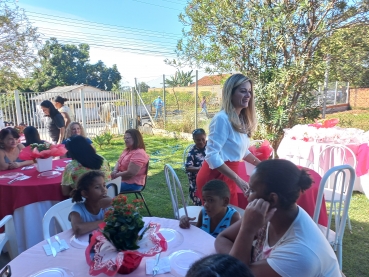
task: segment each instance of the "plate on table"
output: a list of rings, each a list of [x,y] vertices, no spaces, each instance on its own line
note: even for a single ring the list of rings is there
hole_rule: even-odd
[[[86,234],[84,235],[77,238],[76,238],[74,234],[70,240],[70,244],[72,247],[82,249],[86,249],[89,244],[89,234]]]
[[[57,171],[46,171],[41,173],[36,177],[44,179],[48,179],[57,177],[61,175],[61,172]]]
[[[44,269],[36,273],[29,276],[30,277],[72,277],[74,276],[73,272],[65,268],[46,268],[48,269]]]
[[[159,232],[161,233],[167,242],[168,248],[173,248],[178,246],[182,244],[184,240],[183,235],[177,231],[173,229],[167,228],[160,228]]]
[[[181,250],[173,253],[169,256],[172,272],[176,275],[174,276],[184,277],[189,269],[193,263],[202,258],[206,256],[206,255],[200,252],[193,250]]]
[[[13,179],[24,175],[23,173],[17,172],[8,172],[10,173],[6,173],[0,176],[0,178],[4,178]]]

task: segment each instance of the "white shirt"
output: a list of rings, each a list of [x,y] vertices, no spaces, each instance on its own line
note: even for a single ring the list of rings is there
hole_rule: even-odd
[[[71,109],[67,106],[63,105],[62,107],[57,110],[61,113],[64,112],[68,114],[72,122],[73,120],[74,122],[74,115]]]
[[[295,220],[285,234],[272,248],[270,255],[267,259],[267,263],[271,266],[273,270],[283,277],[337,277],[341,275],[337,259],[335,254],[330,244],[318,227],[303,209],[299,206],[299,212]],[[268,228],[263,249],[265,250],[270,249],[268,242]]]
[[[210,124],[209,128],[209,132],[206,149],[206,155],[205,159],[209,165],[210,169],[214,169],[220,167],[224,162],[229,161],[233,162],[242,160],[245,157],[250,153],[249,149],[249,138],[247,134],[241,133],[236,131],[232,126],[227,114],[222,110],[214,116]]]

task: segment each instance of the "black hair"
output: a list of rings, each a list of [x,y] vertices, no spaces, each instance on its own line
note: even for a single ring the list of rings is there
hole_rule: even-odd
[[[23,132],[25,137],[26,143],[23,145],[27,146],[31,145],[29,144],[38,143],[38,144],[42,143],[42,140],[40,138],[40,136],[36,128],[32,126],[29,126],[25,128]]]
[[[2,129],[0,132],[0,141],[2,142],[6,137],[7,136],[10,134],[15,138],[18,139],[20,136],[17,130],[11,127],[9,127]]]
[[[250,269],[244,263],[232,256],[225,254],[212,254],[214,255],[207,256],[197,261],[191,266],[186,275],[186,277],[227,277],[231,276],[240,277],[254,277]]]
[[[206,135],[206,133],[204,129],[200,128],[196,129],[192,132],[192,135],[193,139],[194,139],[196,135]]]
[[[203,186],[202,191],[202,192],[206,191],[210,191],[214,192],[214,194],[222,198],[225,197],[230,197],[230,192],[229,188],[226,183],[221,180],[216,179],[214,180],[209,181]]]
[[[48,100],[43,100],[45,101],[41,102],[40,106],[50,109],[49,110],[50,115],[45,115],[51,117],[55,117],[59,112],[52,103]]]
[[[99,170],[103,163],[104,159],[96,153],[95,149],[91,146],[83,136],[76,135],[71,137],[66,140],[66,147],[71,158],[75,160],[83,166],[90,169]]]
[[[288,160],[276,159],[268,160],[262,162],[256,166],[256,170],[254,174],[257,174],[257,181],[265,185],[265,194],[274,193],[278,194],[279,204],[281,208],[288,208],[296,202],[300,195],[300,193],[311,187],[312,180],[309,174],[303,169],[300,170],[297,166]]]
[[[71,194],[72,202],[79,202],[83,201],[82,194],[82,190],[88,191],[89,188],[93,180],[97,177],[105,177],[104,173],[100,171],[94,170],[87,172],[80,176],[77,182],[76,188],[72,190]]]
[[[57,102],[63,105],[64,103],[65,102],[69,100],[66,98],[64,98],[60,96],[56,96],[54,99],[54,102]]]

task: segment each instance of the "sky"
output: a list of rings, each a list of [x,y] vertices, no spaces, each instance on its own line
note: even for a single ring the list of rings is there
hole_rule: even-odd
[[[176,69],[164,63],[165,58],[172,59],[176,57],[175,52],[177,41],[181,38],[183,25],[179,22],[178,15],[184,11],[187,1],[183,0],[65,0],[17,0],[17,4],[24,9],[33,26],[38,28],[44,41],[55,36],[61,44],[75,44],[86,43],[90,45],[90,62],[95,63],[99,60],[103,61],[109,67],[116,63],[122,78],[122,85],[134,86],[134,77],[139,82],[144,81],[152,87],[159,87],[164,74],[168,76],[175,73]],[[204,71],[199,69],[199,77],[205,76]],[[191,68],[182,68],[187,72]]]

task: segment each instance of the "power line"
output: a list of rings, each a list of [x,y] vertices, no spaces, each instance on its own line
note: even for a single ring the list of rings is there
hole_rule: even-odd
[[[75,19],[71,18],[51,15],[34,12],[30,12],[29,11],[25,12],[28,13],[42,15],[41,17],[46,19],[53,20],[54,17],[72,21],[74,23],[81,24],[81,22],[85,22],[90,24],[101,25],[111,28],[116,29],[120,29],[122,28],[129,29],[143,33],[153,34],[156,33],[163,36],[164,35],[169,36],[180,37],[180,34],[171,33],[154,31],[150,30],[135,28],[122,26],[118,25],[114,25],[102,23],[91,21]],[[127,33],[130,30],[126,30]],[[45,17],[47,18],[43,17],[42,16],[47,16]]]
[[[160,7],[174,10],[178,11],[182,11],[174,8],[163,6],[150,3],[138,0],[131,0],[131,1],[143,3],[149,5]]]

